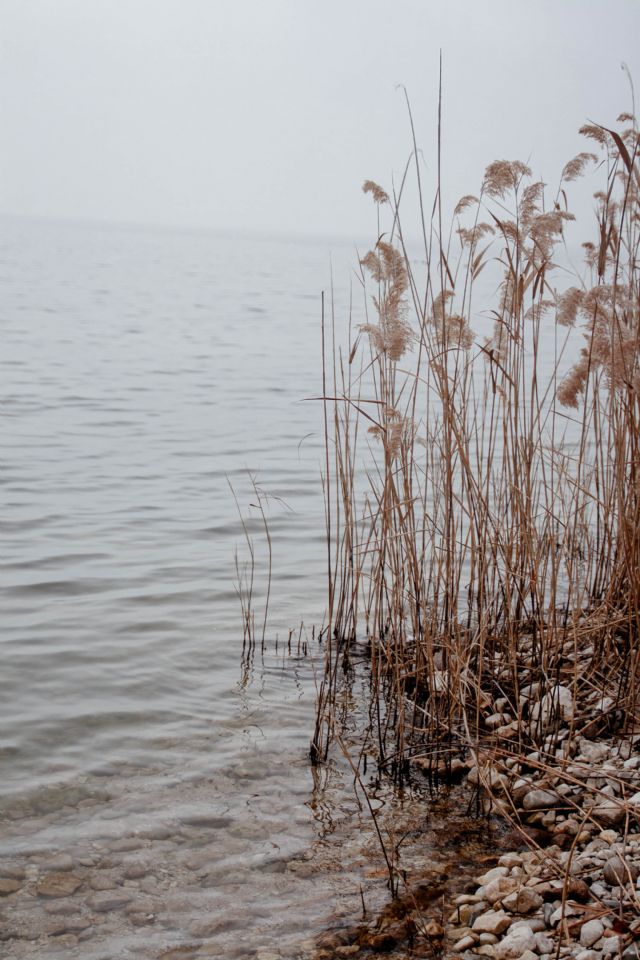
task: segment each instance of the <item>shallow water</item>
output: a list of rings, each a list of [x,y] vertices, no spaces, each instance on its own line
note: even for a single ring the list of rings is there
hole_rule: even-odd
[[[285,956],[305,956],[318,932],[359,912],[363,891],[371,910],[385,899],[384,872],[368,812],[358,804],[348,769],[337,766],[315,782],[307,757],[314,716],[314,665],[309,657],[296,655],[299,638],[317,652],[311,629],[323,620],[322,408],[306,398],[320,395],[320,291],[328,285],[330,251],[338,293],[348,291],[353,247],[334,243],[71,224],[4,221],[0,246],[3,412],[0,598],[3,625],[0,706],[0,880],[9,881],[0,914],[6,956],[67,958],[252,957],[277,948]],[[235,549],[241,566],[249,555],[229,484],[233,485],[256,550],[256,620],[261,631],[267,562],[266,540],[255,501],[261,494],[273,543],[273,584],[265,658],[257,658],[247,684],[241,682],[242,631],[234,565]],[[390,824],[410,824],[420,859],[429,840],[424,805],[410,797],[382,797]],[[432,861],[443,868],[453,854],[437,833],[451,809],[434,815]],[[455,858],[466,857],[458,838]],[[293,628],[292,656],[285,652]]]

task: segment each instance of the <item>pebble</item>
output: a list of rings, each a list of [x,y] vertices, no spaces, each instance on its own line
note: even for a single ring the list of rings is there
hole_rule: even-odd
[[[453,948],[452,948],[454,952],[462,952],[468,949],[473,946],[475,942],[475,938],[471,935],[467,935],[454,944]]]
[[[22,885],[19,880],[7,878],[0,878],[0,896],[7,896],[20,890]]]
[[[556,806],[560,803],[560,799],[557,793],[551,791],[538,789],[532,789],[524,797],[522,802],[523,808],[527,811],[541,810]]]
[[[62,873],[50,873],[36,883],[36,892],[41,896],[55,898],[68,896],[74,893],[82,884],[82,880],[76,876],[67,872]]]
[[[515,891],[518,885],[518,879],[506,876],[501,876],[491,881],[482,888],[482,897],[492,905]]]
[[[629,877],[634,884],[638,878],[640,871],[633,862],[623,858],[618,855],[614,855],[605,862],[603,869],[603,875],[605,880],[612,886],[629,883]]]
[[[594,945],[597,941],[601,939],[604,932],[604,928],[602,922],[598,919],[594,919],[584,923],[580,931],[580,943],[583,947],[588,948]]]
[[[500,960],[514,960],[521,957],[526,950],[534,951],[536,948],[536,939],[534,934],[529,927],[523,925],[510,929],[508,934],[504,937],[496,947],[495,956]]]
[[[144,846],[144,842],[142,839],[135,837],[127,837],[109,842],[109,849],[114,852],[127,852],[139,849]]]
[[[97,912],[108,912],[121,909],[127,906],[132,899],[132,894],[122,890],[114,893],[97,894],[87,899],[87,903],[89,907]]]
[[[127,864],[123,870],[123,875],[125,879],[139,879],[149,874],[150,870],[149,865],[141,862]]]
[[[592,808],[591,815],[600,823],[607,825],[613,825],[621,822],[625,817],[625,809],[624,805],[618,802],[611,800],[598,805]]]
[[[26,873],[25,868],[21,864],[9,862],[4,862],[0,864],[0,878],[16,880],[24,880]]]
[[[600,947],[603,956],[610,956],[614,955],[617,956],[620,952],[621,941],[619,936],[613,936],[611,937],[604,937],[601,948]]]
[[[510,917],[503,911],[492,911],[494,910],[483,913],[475,919],[472,929],[477,934],[484,932],[495,934],[500,934],[510,926],[512,921]]]
[[[510,911],[519,914],[528,914],[542,906],[543,898],[529,887],[524,887],[503,898],[503,906]]]
[[[508,876],[509,869],[503,866],[498,866],[488,871],[484,874],[476,879],[476,883],[481,886],[484,886],[497,879]]]
[[[96,891],[102,891],[116,889],[118,885],[113,878],[103,873],[98,873],[89,879],[89,886]]]
[[[67,854],[59,854],[38,863],[38,866],[42,872],[64,872],[71,871],[74,866],[74,862],[71,856]]]
[[[499,866],[506,867],[509,871],[515,867],[520,867],[523,862],[522,856],[516,853],[509,853],[502,854],[498,861]]]

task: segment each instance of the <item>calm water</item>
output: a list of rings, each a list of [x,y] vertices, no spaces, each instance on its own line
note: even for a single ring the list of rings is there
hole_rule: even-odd
[[[345,316],[354,249],[348,245],[157,230],[18,221],[2,223],[0,244],[2,409],[0,586],[2,661],[0,701],[0,935],[2,956],[92,960],[309,957],[314,935],[360,912],[362,890],[370,910],[385,899],[384,868],[367,810],[358,803],[347,766],[328,768],[316,782],[307,759],[314,716],[314,663],[294,653],[300,636],[319,659],[310,628],[322,623],[325,587],[322,494],[322,408],[306,398],[320,395],[320,291],[327,288],[332,260],[339,316]],[[443,811],[410,798],[382,796],[379,823],[405,840],[403,867],[430,861],[436,871],[454,863],[456,878],[487,849],[472,845],[461,802]],[[241,567],[248,554],[230,483],[255,544],[258,625],[262,616],[268,553],[255,497],[267,511],[274,565],[268,654],[256,662],[248,684],[241,683],[242,631],[234,565],[235,549]],[[295,629],[292,657],[284,653],[290,629]]]
[[[314,724],[315,672],[322,660],[311,629],[322,622],[325,596],[322,492],[322,408],[307,397],[320,395],[320,293],[334,271],[337,291],[348,291],[355,250],[336,244],[53,223],[3,222],[0,242],[2,409],[0,590],[2,659],[0,719],[0,956],[49,960],[195,960],[199,958],[309,958],[319,933],[360,917],[363,895],[371,916],[386,901],[385,870],[368,811],[356,798],[351,771],[339,762],[314,776],[307,757]],[[426,844],[434,874],[477,856],[459,802],[455,809],[465,841],[452,840],[452,810],[439,814],[418,798],[382,796],[377,800],[381,829],[405,836],[403,866],[424,871]],[[256,620],[261,628],[268,550],[250,478],[256,481],[273,543],[273,581],[267,655],[257,658],[247,684],[241,681],[242,630],[234,558],[242,565],[249,557],[230,484],[256,547]],[[317,660],[295,654],[301,637]],[[285,653],[291,628],[293,656]]]
[[[266,503],[274,549],[274,584],[269,636],[287,637],[288,628],[321,623],[323,598],[320,405],[302,399],[319,393],[320,293],[329,275],[329,244],[54,223],[3,222],[0,254],[2,348],[1,590],[2,627],[0,876],[24,873],[21,890],[1,905],[13,956],[154,957],[174,944],[212,942],[219,956],[252,956],[255,949],[274,943],[298,945],[326,917],[332,880],[307,881],[286,864],[310,853],[323,830],[311,805],[313,783],[306,756],[313,723],[313,676],[309,660],[269,656],[246,690],[239,685],[242,636],[234,570],[235,544],[243,557],[242,531],[227,480],[232,483],[255,538],[258,577],[266,570],[266,552],[247,476],[250,472],[274,499]],[[78,877],[83,883],[71,899],[37,897],[46,870]],[[98,917],[85,928],[52,933],[67,916],[47,911],[71,902],[73,917]],[[124,889],[131,902],[97,915],[89,898]],[[353,249],[331,244],[334,268],[348,271]]]

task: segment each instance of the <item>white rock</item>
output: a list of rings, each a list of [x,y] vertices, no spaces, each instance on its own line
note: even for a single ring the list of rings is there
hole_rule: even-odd
[[[537,952],[550,954],[554,949],[554,941],[543,932],[540,932],[535,934]]]
[[[568,687],[561,685],[555,685],[542,698],[539,703],[535,704],[531,713],[531,718],[534,723],[541,720],[544,728],[555,719],[570,721],[574,717],[575,707],[572,691]]]
[[[481,933],[486,932],[498,935],[508,928],[511,923],[511,918],[503,911],[494,911],[492,910],[480,915],[474,922],[472,928],[475,933]]]
[[[581,946],[588,948],[597,942],[602,937],[604,930],[603,925],[599,919],[594,919],[584,924],[583,925],[580,932],[580,942]]]
[[[556,806],[561,801],[556,793],[552,791],[537,789],[529,791],[523,798],[523,808],[530,811],[541,810]]]
[[[518,887],[518,879],[507,876],[503,876],[495,879],[486,884],[483,889],[483,898],[493,905],[498,901],[511,894]]]
[[[484,722],[487,729],[492,730],[497,728],[503,725],[504,721],[502,713],[495,713],[490,716],[486,718]]]
[[[542,917],[529,917],[531,918],[517,920],[511,924],[510,931],[511,931],[517,928],[526,926],[529,929],[535,934],[546,930],[546,925]]]
[[[523,861],[521,855],[511,852],[509,852],[502,855],[499,859],[498,864],[509,869],[517,866],[521,866]],[[639,798],[640,794],[638,794]]]
[[[600,948],[603,956],[619,955],[620,949],[620,936],[612,936],[610,937],[605,937]]]
[[[503,904],[506,909],[514,913],[521,914],[528,914],[542,906],[543,898],[529,887],[524,887],[519,890],[513,892],[503,898]]]
[[[495,948],[493,944],[485,943],[481,943],[480,945],[473,948],[473,953],[482,956],[491,957],[491,958],[495,956]],[[489,936],[485,934],[481,936]]]
[[[525,925],[512,928],[496,947],[495,955],[500,960],[514,960],[521,957],[526,950],[535,951],[536,947],[536,941],[534,933]]]
[[[560,906],[551,913],[549,917],[548,925],[553,928],[558,925],[562,919],[565,919],[582,913],[575,907],[571,906],[571,904],[565,904],[564,907]]]
[[[498,938],[496,935],[487,933],[482,933],[479,938],[479,942],[484,945],[489,944],[489,945],[494,944],[498,942]]]
[[[462,952],[466,950],[470,947],[475,943],[475,939],[472,935],[467,935],[458,941],[453,947],[453,951],[458,952]]]
[[[598,763],[608,756],[610,748],[607,743],[603,743],[591,741],[585,738],[579,738],[578,743],[578,750],[583,759],[591,763]]]
[[[502,877],[506,877],[509,872],[507,868],[502,866],[499,866],[491,869],[476,879],[476,883],[483,886],[488,884],[492,881]]]
[[[618,835],[619,835],[617,831],[608,829],[600,832],[599,838],[607,844],[613,844],[617,841]]]
[[[611,710],[615,706],[615,701],[610,697],[605,696],[600,699],[595,703],[594,707],[595,711],[601,713],[605,713]]]

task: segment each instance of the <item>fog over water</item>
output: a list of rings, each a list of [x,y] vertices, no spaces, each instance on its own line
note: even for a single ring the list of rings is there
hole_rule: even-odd
[[[322,471],[321,379],[320,296],[333,283],[337,323],[346,324],[357,256],[377,235],[375,211],[359,189],[365,177],[397,184],[412,147],[402,83],[411,97],[427,192],[434,183],[439,52],[444,55],[443,188],[447,203],[478,187],[484,166],[496,157],[523,158],[550,182],[582,144],[576,130],[587,118],[610,124],[631,102],[623,60],[638,77],[636,3],[485,3],[273,2],[0,0],[0,304],[2,399],[0,609],[3,670],[0,685],[0,879],[20,878],[2,927],[15,957],[151,958],[191,942],[225,957],[254,957],[258,948],[281,948],[285,957],[304,956],[305,942],[339,913],[358,912],[362,885],[373,904],[384,897],[373,840],[344,771],[336,771],[321,802],[308,762],[316,690],[312,660],[282,653],[290,630],[309,643],[325,609]],[[250,478],[263,494],[274,547],[267,657],[257,659],[248,686],[241,684],[242,634],[234,557],[248,558],[231,485],[256,544],[256,597],[263,602],[267,552]],[[37,894],[47,874],[77,877],[68,930]],[[574,194],[578,212],[590,210],[591,180]],[[417,229],[407,192],[409,232]]]
[[[132,0],[124,5],[104,0],[2,0],[0,7],[0,117],[3,147],[0,156],[0,210],[6,213],[207,226],[353,237],[370,235],[370,207],[358,188],[367,176],[389,187],[392,172],[398,181],[412,146],[401,84],[408,90],[429,184],[434,178],[439,54],[443,55],[443,188],[448,202],[477,189],[485,166],[496,158],[531,160],[535,173],[554,186],[562,165],[584,146],[576,130],[588,120],[611,125],[631,104],[628,81],[620,66],[624,61],[637,81],[640,75],[637,39],[640,15],[636,0],[539,0],[534,5],[503,0],[451,0],[448,4],[405,0],[392,5],[376,0],[330,0],[320,5],[303,0]]]

